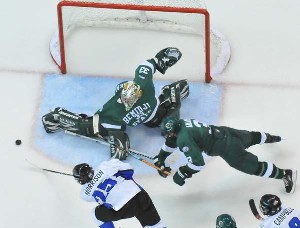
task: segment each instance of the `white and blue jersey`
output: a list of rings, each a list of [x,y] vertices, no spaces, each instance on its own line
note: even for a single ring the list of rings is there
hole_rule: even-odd
[[[300,212],[296,210],[289,207],[282,206],[281,211],[276,214],[265,219],[263,221],[260,226],[262,228],[296,228],[300,227]]]
[[[110,159],[112,160],[102,162],[95,170],[93,179],[89,182],[82,186],[80,195],[82,199],[90,202],[94,201],[101,205],[105,205],[107,208],[113,208],[116,212],[121,208],[131,199],[138,193],[143,189],[133,180],[133,175],[134,171],[130,164],[122,162],[117,159]]]

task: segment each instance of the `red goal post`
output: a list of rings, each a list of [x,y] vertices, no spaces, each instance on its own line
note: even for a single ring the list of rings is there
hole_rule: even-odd
[[[205,60],[205,81],[209,83],[212,79],[211,62],[211,37],[212,31],[210,27],[210,14],[205,8],[197,7],[169,5],[168,3],[173,3],[178,0],[164,0],[150,1],[154,4],[145,4],[146,0],[115,0],[108,3],[100,0],[86,1],[73,1],[65,0],[59,2],[57,6],[58,24],[58,32],[55,34],[50,43],[50,52],[54,60],[64,75],[67,71],[65,48],[65,43],[67,31],[73,22],[64,22],[67,20],[64,16],[64,9],[69,8],[74,8],[73,12],[77,9],[83,9],[89,13],[88,9],[103,9],[107,10],[111,9],[114,13],[117,10],[122,10],[138,12],[142,15],[135,19],[137,23],[143,22],[144,24],[138,28],[145,27],[145,20],[148,24],[148,18],[144,18],[151,12],[161,12],[191,15],[201,15],[205,18],[202,23],[204,24],[201,34],[204,40]],[[229,60],[230,56],[230,48],[228,43],[224,36],[220,32],[216,31],[214,34],[218,41],[221,41],[221,46],[225,44],[226,50],[225,57],[221,50],[217,57],[218,59],[216,65],[218,65],[214,71],[216,75],[222,72]],[[152,14],[151,23],[156,20],[165,22],[161,23],[173,28],[174,26],[169,24],[174,18],[174,16],[171,20],[168,18],[156,18]],[[185,24],[182,25],[176,21],[174,23],[175,27],[183,26],[184,28],[178,29],[178,32],[189,33],[197,33],[192,30],[194,29],[195,31],[199,28],[194,28],[190,31],[183,31],[189,26]],[[94,24],[97,19],[99,25],[102,19],[104,21],[108,19],[101,16],[92,19]],[[82,19],[86,22],[80,22],[83,27],[85,23],[89,24],[88,19],[90,15],[87,12],[86,18]],[[72,18],[81,18],[80,14],[76,15]],[[113,28],[115,21],[119,22],[120,20],[113,19],[116,20],[111,23]],[[119,2],[128,1],[130,4],[124,4]],[[186,3],[188,1],[179,0]],[[161,1],[164,5],[159,5]]]

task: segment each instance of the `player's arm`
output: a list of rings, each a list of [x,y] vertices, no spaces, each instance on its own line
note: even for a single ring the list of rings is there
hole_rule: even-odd
[[[177,147],[176,142],[176,138],[171,136],[170,136],[166,138],[166,140],[159,153],[156,157],[155,155],[155,165],[161,168],[162,171],[158,171],[159,175],[160,175],[163,177],[167,177],[167,176],[164,171],[170,172],[171,170],[171,168],[165,164],[165,159],[175,151]]]
[[[205,163],[203,158],[202,153],[196,145],[191,145],[188,147],[184,147],[184,146],[179,148],[186,156],[188,161],[186,165],[184,166],[179,167],[179,168],[173,177],[173,181],[177,184],[181,186],[185,184],[185,179],[190,178],[196,173],[200,172],[204,167]]]
[[[150,59],[150,60],[145,61],[138,66],[135,71],[135,75],[134,82],[135,82],[139,85],[141,89],[143,89],[148,85],[149,81],[152,82],[153,78],[153,74],[154,74],[156,70],[154,61]]]
[[[114,176],[118,177],[119,176],[120,176],[127,180],[132,179],[133,179],[134,170],[132,166],[128,163],[123,162],[118,159],[111,159],[110,161],[104,162],[105,166],[109,173],[114,173]]]
[[[182,56],[182,53],[177,48],[173,47],[170,47],[163,49],[156,54],[154,58],[150,59],[139,65],[135,72],[135,77],[134,81],[138,84],[143,88],[147,80],[151,80],[153,79],[153,75],[157,69],[161,74],[165,74],[167,70],[167,69],[177,63]]]

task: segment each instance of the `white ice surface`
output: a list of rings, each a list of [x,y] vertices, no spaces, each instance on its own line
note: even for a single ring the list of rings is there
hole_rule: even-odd
[[[50,156],[36,144],[36,140],[44,140],[38,133],[41,109],[45,103],[44,96],[46,75],[58,73],[57,67],[52,61],[48,49],[49,40],[56,27],[56,1],[38,1],[30,0],[23,2],[13,0],[2,3],[0,18],[0,73],[1,109],[0,159],[1,163],[0,214],[0,226],[5,228],[26,227],[40,228],[67,227],[80,228],[95,227],[90,215],[93,205],[79,200],[79,185],[71,178],[54,174],[37,171],[25,161],[25,157],[42,167],[70,173],[76,159],[80,160],[82,155],[68,153],[70,160],[65,160]],[[232,56],[228,67],[218,80],[213,81],[211,85],[222,89],[221,99],[217,109],[218,113],[214,120],[216,124],[251,130],[261,130],[281,135],[286,140],[279,144],[252,147],[250,151],[258,155],[260,159],[272,162],[283,168],[299,168],[299,115],[300,82],[298,71],[300,61],[299,28],[300,14],[300,3],[294,0],[278,1],[271,0],[259,1],[216,0],[207,3],[211,16],[212,23],[224,33],[230,42],[232,49]],[[221,213],[231,213],[236,219],[239,227],[251,228],[259,227],[259,223],[252,215],[248,206],[248,198],[259,199],[262,194],[269,193],[278,194],[286,204],[299,209],[299,190],[292,195],[286,195],[281,181],[246,175],[232,169],[221,159],[215,158],[208,162],[206,169],[196,175],[182,187],[175,185],[171,178],[164,179],[155,174],[137,175],[136,179],[149,192],[165,224],[173,228],[189,227],[194,228],[202,227],[206,228],[214,227],[216,217]],[[152,38],[139,39],[133,44],[125,39],[135,31],[121,33],[105,30],[102,39],[111,38],[91,54],[85,47],[78,46],[78,40],[73,39],[68,50],[70,58],[70,71],[74,74],[96,74],[88,69],[97,69],[99,51],[105,54],[102,71],[97,75],[129,77],[136,65],[145,58],[152,57],[160,48],[175,45],[182,49],[184,54],[182,60],[168,72],[164,78],[157,75],[157,80],[168,80],[179,77],[188,77],[192,80],[197,80],[198,66],[186,59],[200,58],[194,50],[200,44],[181,36],[172,36],[171,42],[167,34],[160,34],[163,38],[159,39],[159,33],[151,34]],[[117,223],[117,227],[128,228],[140,227],[134,218]],[[192,107],[188,107],[192,118],[205,110],[196,110]],[[13,143],[19,137],[23,142],[21,146],[17,146]],[[77,36],[86,39],[87,35],[83,33]],[[85,147],[87,143],[83,141],[78,145]],[[70,140],[65,137],[66,149]],[[145,165],[136,163],[139,170]],[[146,46],[141,45],[143,40],[148,42]],[[81,51],[89,55],[80,56]],[[59,99],[53,105],[61,103]]]

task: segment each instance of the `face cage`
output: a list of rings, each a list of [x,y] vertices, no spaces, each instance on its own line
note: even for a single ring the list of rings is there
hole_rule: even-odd
[[[88,166],[82,166],[78,171],[79,176],[77,177],[75,177],[78,182],[82,185],[90,181],[93,177],[93,175],[94,173],[92,168]]]
[[[135,94],[135,97],[125,97],[121,95],[121,100],[125,106],[126,111],[129,111],[131,109],[138,99]]]
[[[269,207],[262,206],[262,203],[261,205],[260,203],[259,208],[262,213],[262,214],[266,215],[270,215],[270,211],[271,212]]]

